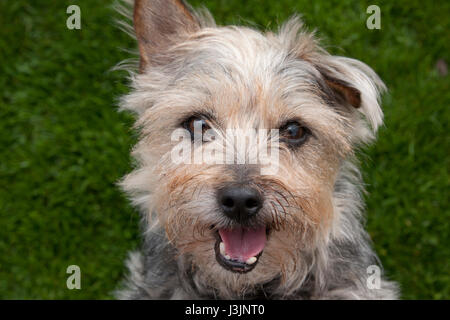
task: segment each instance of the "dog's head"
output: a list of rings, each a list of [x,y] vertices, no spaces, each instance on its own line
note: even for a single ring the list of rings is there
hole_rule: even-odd
[[[137,116],[141,137],[133,152],[139,166],[123,180],[122,185],[144,212],[151,227],[163,227],[169,240],[182,256],[189,257],[195,267],[209,275],[212,280],[226,277],[231,282],[249,285],[293,272],[303,252],[312,250],[328,240],[336,219],[335,182],[342,166],[359,144],[371,142],[383,116],[378,102],[379,91],[385,87],[374,72],[363,63],[352,59],[330,55],[320,48],[312,34],[302,31],[301,21],[296,16],[281,27],[277,33],[262,33],[246,27],[217,27],[209,15],[196,13],[179,0],[136,0],[134,8],[134,27],[139,46],[140,58],[139,73],[132,77],[132,92],[122,99],[122,108],[133,111]],[[258,155],[263,152],[261,145],[267,146],[270,161],[264,163]],[[213,162],[201,157],[214,154]],[[236,141],[243,137],[246,142],[244,146]],[[256,156],[256,161],[244,161]],[[273,170],[262,170],[268,166]]]

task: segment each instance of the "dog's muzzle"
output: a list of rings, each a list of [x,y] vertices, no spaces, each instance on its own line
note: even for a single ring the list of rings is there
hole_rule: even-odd
[[[219,190],[217,194],[218,204],[222,211],[229,219],[233,220],[240,225],[231,229],[219,229],[216,234],[217,238],[215,245],[216,258],[219,264],[229,271],[241,273],[245,273],[251,271],[255,267],[264,248],[267,238],[267,230],[266,226],[251,227],[247,226],[247,222],[256,216],[262,207],[264,200],[260,193],[254,188],[238,186],[228,186]]]

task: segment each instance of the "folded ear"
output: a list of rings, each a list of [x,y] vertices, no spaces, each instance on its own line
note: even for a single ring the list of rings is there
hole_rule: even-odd
[[[161,58],[160,54],[170,46],[182,40],[190,33],[197,31],[200,27],[200,25],[183,0],[135,0],[134,9],[134,27],[139,46],[140,58],[140,71],[142,72],[148,65],[157,64]]]
[[[345,81],[331,76],[326,73],[322,72],[322,75],[329,89],[331,89],[334,94],[334,97],[341,102],[345,102],[349,104],[355,108],[359,108],[361,105],[361,94],[359,90],[355,88],[349,83]]]
[[[366,119],[369,124],[374,134],[383,121],[383,113],[380,106],[380,94],[386,90],[385,85],[373,70],[368,66],[362,62],[354,59],[344,57],[332,56],[326,56],[321,58],[316,67],[322,75],[329,93],[331,93],[331,98],[342,104],[348,105],[357,109]]]

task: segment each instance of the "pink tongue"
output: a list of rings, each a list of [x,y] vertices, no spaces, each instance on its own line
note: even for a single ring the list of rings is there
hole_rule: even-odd
[[[262,227],[258,229],[248,229],[239,227],[232,229],[220,229],[219,232],[221,238],[225,245],[225,253],[231,257],[231,259],[238,260],[242,262],[246,261],[250,258],[259,254],[264,248],[266,240],[266,228]]]

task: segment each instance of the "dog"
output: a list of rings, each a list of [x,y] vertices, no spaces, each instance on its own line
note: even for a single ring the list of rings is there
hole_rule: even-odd
[[[320,45],[314,34],[305,30],[299,17],[294,15],[275,32],[262,32],[243,26],[217,26],[208,10],[195,10],[182,0],[137,0],[132,3],[134,31],[139,50],[139,66],[131,75],[131,92],[120,99],[120,108],[135,114],[139,140],[132,152],[136,168],[121,180],[120,185],[142,214],[143,244],[139,251],[130,253],[127,263],[129,274],[116,295],[121,299],[397,299],[399,294],[398,284],[386,279],[382,273],[371,274],[382,268],[364,226],[363,186],[355,152],[374,141],[377,130],[384,120],[379,98],[386,86],[369,66],[355,59],[330,55]],[[227,146],[243,157],[260,150],[253,141],[244,149],[236,147],[236,142],[226,134],[227,130],[242,130],[250,139],[258,129],[268,134],[258,136],[276,157],[271,171],[262,172],[268,163],[238,161],[212,162],[175,161],[173,155],[180,142],[172,137],[177,130],[188,136],[183,145],[192,151],[212,145]],[[207,132],[213,132],[214,139],[204,138]],[[188,152],[183,160],[192,160],[193,154]]]

